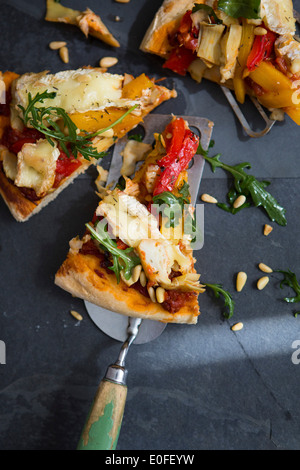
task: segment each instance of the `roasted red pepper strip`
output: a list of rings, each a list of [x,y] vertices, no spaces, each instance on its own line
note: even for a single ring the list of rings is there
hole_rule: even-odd
[[[163,64],[163,68],[167,68],[178,74],[183,76],[186,75],[187,70],[189,66],[197,57],[195,53],[191,49],[187,49],[183,46],[180,46],[172,50],[171,54],[167,61]]]
[[[256,34],[252,48],[247,60],[247,67],[250,72],[254,70],[262,61],[270,57],[272,53],[275,41],[277,37],[277,34],[272,32],[273,31],[268,31],[267,34],[260,36]]]
[[[191,17],[192,10],[188,10],[183,17],[180,24],[178,31],[176,35],[178,42],[186,48],[192,50],[193,52],[197,49],[198,43],[199,29],[193,25]]]
[[[163,134],[164,141],[166,145],[166,153],[169,155],[177,155],[180,150],[182,146],[183,140],[185,136],[186,127],[185,122],[183,118],[177,118],[168,124]]]
[[[164,168],[162,172],[158,177],[155,186],[153,194],[154,196],[161,193],[165,191],[172,191],[173,188],[180,173],[187,168],[189,163],[195,154],[198,148],[199,142],[199,137],[187,129],[185,132],[185,134],[181,148],[177,155],[173,154],[173,156],[169,155],[168,154],[157,162],[160,167]],[[169,164],[166,167],[166,161]]]
[[[61,151],[56,163],[56,174],[55,181],[53,185],[55,189],[63,179],[71,174],[80,166],[81,166],[81,162],[73,157],[72,156],[68,157],[63,151]]]

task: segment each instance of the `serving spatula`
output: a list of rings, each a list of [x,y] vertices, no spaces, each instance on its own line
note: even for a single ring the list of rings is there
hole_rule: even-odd
[[[123,343],[117,361],[109,366],[104,377],[101,381],[78,444],[77,450],[112,450],[116,448],[124,411],[127,393],[127,387],[126,383],[127,373],[125,366],[125,360],[131,343],[142,344],[154,340],[165,330],[166,324],[162,322],[129,317],[110,311],[85,301],[85,305],[88,313],[93,322],[107,335]],[[162,132],[173,116],[167,115],[152,114],[147,116],[142,124],[144,135],[143,142],[152,144],[154,140],[153,134]],[[209,145],[213,128],[213,123],[207,119],[193,116],[182,116],[189,124],[190,129],[199,135],[203,150],[207,150]],[[191,203],[195,205],[205,162],[202,156],[198,155],[191,161],[188,172],[191,197]],[[119,178],[122,164],[121,154],[128,140],[127,135],[116,143],[114,147],[107,181],[107,185],[117,183]]]

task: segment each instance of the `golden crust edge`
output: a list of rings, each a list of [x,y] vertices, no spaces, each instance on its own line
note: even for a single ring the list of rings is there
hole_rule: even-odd
[[[83,255],[69,251],[68,256],[55,275],[55,284],[59,287],[68,292],[74,296],[90,302],[103,308],[128,316],[160,321],[166,323],[196,324],[200,313],[197,298],[194,305],[189,308],[184,307],[174,314],[168,313],[160,304],[154,303],[132,288],[128,288],[123,283],[117,284],[116,278],[111,274],[107,280],[107,274],[101,267],[97,270],[104,274],[104,279],[98,276],[89,265],[88,260],[90,256]],[[140,310],[135,306],[140,305]]]

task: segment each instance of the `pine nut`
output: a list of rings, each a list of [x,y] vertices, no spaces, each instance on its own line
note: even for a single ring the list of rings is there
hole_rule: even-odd
[[[67,43],[63,41],[53,41],[49,43],[49,48],[52,50],[57,50],[67,45]]]
[[[73,310],[72,311],[71,309],[70,314],[79,321],[81,321],[83,318],[79,313]]]
[[[261,271],[267,273],[271,273],[274,271],[271,268],[263,263],[259,263],[259,265],[258,266]]]
[[[135,266],[132,272],[132,279],[135,284],[138,280],[139,280],[142,269],[142,265],[138,265],[136,266]]]
[[[118,3],[129,3],[130,0],[114,0]]]
[[[216,204],[218,202],[217,199],[212,196],[208,194],[205,194],[205,193],[201,195],[201,200],[204,202]]]
[[[100,61],[99,63],[100,67],[107,68],[111,67],[117,64],[118,60],[116,57],[103,57]]]
[[[235,324],[231,327],[232,332],[233,331],[238,331],[242,329],[243,327],[243,323],[241,322],[239,322]]]
[[[162,303],[164,302],[165,294],[165,289],[161,287],[158,287],[156,290],[156,298],[157,302],[161,304]]]
[[[265,28],[261,27],[256,27],[253,32],[254,32],[255,35],[259,35],[261,36],[267,34],[267,30]]]
[[[233,206],[234,208],[238,208],[242,206],[245,202],[246,201],[246,197],[243,195],[239,195],[241,196],[238,196],[236,200],[233,202]]]
[[[264,235],[267,236],[270,234],[273,229],[273,227],[267,224],[265,224],[264,227]]]
[[[69,61],[69,52],[67,47],[65,46],[64,46],[59,49],[59,53],[60,57],[64,63],[68,63]]]
[[[247,280],[247,274],[244,272],[240,272],[237,274],[236,285],[236,289],[239,293],[242,290]]]
[[[148,288],[148,293],[150,298],[152,302],[156,303],[156,297],[154,288],[152,286]]]
[[[145,274],[144,271],[141,271],[139,281],[140,279],[140,285],[141,283],[142,287],[145,287],[147,283],[147,279]]]
[[[105,137],[108,138],[113,137],[114,133],[114,130],[111,128],[104,132],[99,134],[101,137]]]
[[[269,281],[269,277],[267,276],[265,276],[261,278],[257,281],[257,287],[260,291],[261,290],[267,285]]]
[[[116,21],[114,22],[119,22],[121,20],[120,16],[116,15],[118,16],[115,16],[114,20]]]

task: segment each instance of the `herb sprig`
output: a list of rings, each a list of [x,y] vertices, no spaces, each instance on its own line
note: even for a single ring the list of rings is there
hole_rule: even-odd
[[[43,134],[50,144],[54,146],[53,138],[58,141],[62,149],[70,157],[69,148],[76,159],[79,153],[86,159],[94,158],[99,159],[107,154],[104,152],[99,152],[93,146],[91,139],[101,134],[110,129],[120,122],[139,105],[137,104],[128,109],[120,118],[106,128],[94,133],[89,133],[83,130],[79,130],[78,128],[63,108],[51,106],[47,107],[37,106],[37,103],[43,103],[47,99],[55,99],[56,92],[46,92],[36,94],[34,99],[29,91],[28,96],[28,104],[26,110],[23,106],[18,105],[23,114],[22,120],[26,126],[30,125]],[[62,120],[63,128],[67,128],[67,133],[63,132],[57,122],[58,119]]]
[[[219,298],[221,294],[222,295],[224,299],[224,306],[228,308],[227,311],[223,311],[223,315],[226,319],[230,319],[233,316],[235,303],[232,298],[231,294],[223,288],[223,286],[219,284],[214,284],[202,283],[202,284],[210,289],[214,292],[216,298]]]
[[[98,222],[94,229],[90,224],[86,224],[87,229],[89,230],[93,238],[98,241],[101,247],[104,251],[108,251],[111,255],[113,260],[113,266],[109,267],[115,274],[117,278],[117,282],[120,283],[120,274],[122,270],[127,281],[131,276],[132,270],[136,265],[140,264],[140,258],[133,253],[133,248],[130,247],[124,250],[118,248],[116,242],[110,238],[107,227],[108,225],[104,218],[103,220]]]
[[[268,192],[265,189],[270,183],[266,181],[260,181],[254,176],[245,172],[244,169],[250,169],[251,165],[247,162],[245,162],[232,166],[223,163],[220,159],[221,155],[219,154],[213,157],[209,157],[207,151],[204,151],[200,145],[197,152],[202,154],[205,160],[209,162],[214,173],[217,168],[221,168],[231,174],[234,178],[233,186],[227,195],[230,203],[230,206],[220,203],[217,204],[221,209],[226,210],[234,214],[239,211],[233,209],[233,203],[237,196],[243,194],[246,198],[246,202],[239,209],[249,207],[252,201],[256,207],[262,206],[266,212],[271,221],[275,221],[282,226],[286,226],[287,223],[285,215],[285,209],[279,205],[275,198]]]
[[[295,273],[290,270],[284,271],[286,270],[277,270],[274,272],[278,272],[283,274],[284,275],[284,279],[280,282],[280,288],[283,288],[284,286],[288,286],[292,288],[295,292],[295,296],[291,297],[285,297],[283,300],[288,303],[293,303],[300,302],[300,286]]]

